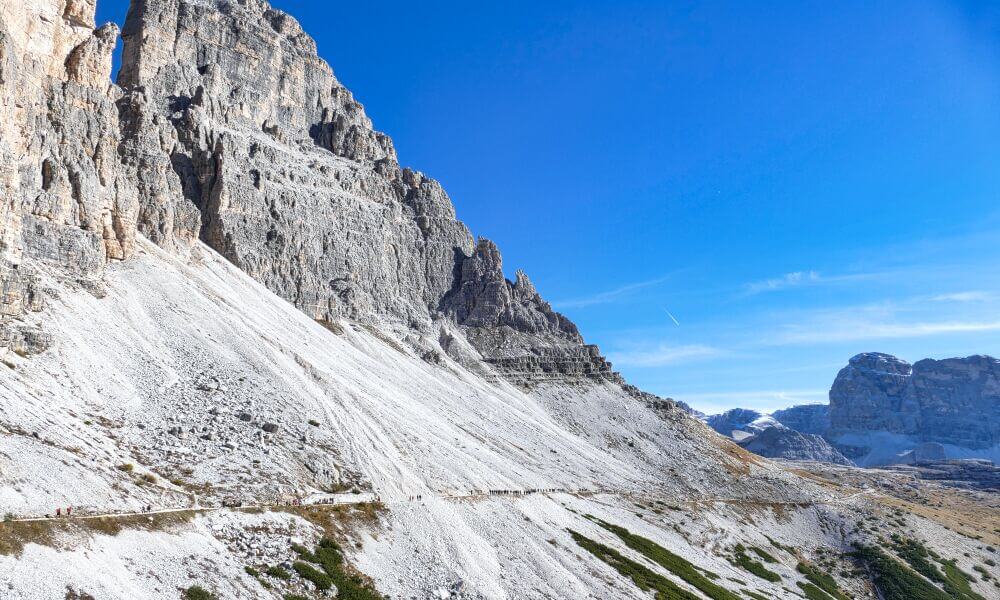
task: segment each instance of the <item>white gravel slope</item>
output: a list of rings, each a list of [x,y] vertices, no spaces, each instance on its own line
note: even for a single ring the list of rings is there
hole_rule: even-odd
[[[735,542],[760,543],[762,526],[773,536],[808,547],[839,544],[841,539],[816,524],[824,508],[793,510],[794,518],[750,526],[746,513],[726,505],[660,514],[636,509],[636,499],[654,497],[675,506],[698,500],[825,501],[831,496],[765,461],[747,460],[693,418],[659,415],[616,386],[592,384],[545,384],[528,393],[496,378],[479,376],[452,362],[427,363],[414,348],[435,348],[439,335],[341,323],[329,329],[308,318],[203,246],[186,262],[142,240],[137,258],[112,266],[103,294],[54,283],[58,296],[41,316],[57,343],[37,357],[4,356],[15,368],[0,367],[0,512],[19,517],[42,515],[72,504],[77,513],[217,505],[224,500],[264,505],[344,489],[372,490],[387,506],[377,526],[356,532],[363,549],[353,549],[351,560],[393,598],[424,598],[459,590],[467,598],[644,598],[649,596],[575,545],[566,529],[575,529],[634,558],[641,558],[582,515],[591,514],[629,527],[722,576],[749,579],[718,555]],[[203,581],[222,598],[279,597],[242,572],[248,562],[279,559],[274,548],[263,558],[237,534],[260,519],[289,518],[218,511],[172,531],[132,531],[64,541],[57,549],[29,544],[20,556],[0,556],[0,597],[62,598],[68,585],[103,598],[177,598],[178,589]],[[532,488],[603,492],[594,496],[564,493],[517,497],[453,498],[492,489],[524,490]],[[785,590],[762,581],[752,587],[772,597],[789,596]],[[290,534],[279,532],[261,542],[287,550]],[[314,541],[318,533],[301,522],[301,535]],[[790,581],[797,577],[793,564],[781,566]]]

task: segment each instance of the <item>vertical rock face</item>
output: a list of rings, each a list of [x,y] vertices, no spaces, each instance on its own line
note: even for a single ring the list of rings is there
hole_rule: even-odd
[[[799,405],[776,411],[771,415],[779,422],[789,428],[802,433],[818,435],[824,435],[830,426],[829,405],[812,404],[814,405]]]
[[[0,5],[0,284],[0,345],[31,353],[44,347],[44,335],[23,321],[24,314],[44,308],[44,278],[55,277],[96,285],[108,260],[129,258],[138,231],[166,249],[183,254],[199,239],[313,318],[385,323],[440,337],[442,348],[466,361],[484,359],[501,370],[533,379],[579,375],[622,382],[594,346],[585,346],[575,326],[547,304],[522,272],[511,282],[504,277],[499,250],[489,240],[474,241],[440,184],[416,171],[400,167],[390,138],[374,129],[362,107],[337,80],[297,21],[260,0],[134,0],[126,20],[120,87],[110,83],[111,56],[119,33],[113,24],[94,30],[94,0],[30,0]],[[470,344],[454,340],[455,325]]]
[[[127,154],[135,157],[143,199],[139,227],[164,246],[183,246],[200,237],[248,273],[314,317],[366,319],[386,317],[409,324],[427,324],[439,301],[455,284],[456,258],[471,254],[474,242],[439,185],[419,173],[399,168],[390,138],[374,130],[363,110],[316,53],[315,44],[292,17],[271,9],[266,2],[201,2],[196,1],[133,2],[124,31],[124,57],[119,82],[126,90]]]
[[[363,109],[317,54],[315,44],[294,19],[259,0],[138,0],[131,6],[124,30],[123,66],[118,79],[122,89],[123,156],[136,181],[140,200],[138,228],[157,243],[180,251],[199,237],[259,281],[316,319],[346,318],[364,321],[388,321],[428,332],[442,317],[460,324],[476,351],[499,368],[540,378],[566,373],[618,380],[595,347],[585,346],[575,326],[545,303],[523,273],[513,283],[504,278],[499,250],[486,239],[476,244],[439,183],[399,165],[390,138],[374,130]]]
[[[504,278],[500,253],[495,244],[487,239],[480,239],[473,255],[462,260],[460,277],[454,290],[442,300],[442,311],[464,327],[469,340],[489,362],[527,382],[535,382],[567,375],[621,381],[601,355],[596,346],[585,345],[576,326],[544,301],[526,275],[518,270],[514,283]]]
[[[94,0],[28,0],[0,4],[0,261],[0,345],[26,354],[44,348],[46,336],[20,320],[26,312],[39,310],[45,305],[40,277],[53,276],[86,281],[98,279],[108,259],[124,259],[131,254],[134,242],[135,193],[119,169],[117,90],[110,82],[111,56],[119,32],[113,24],[94,30]]]
[[[705,422],[718,433],[731,438],[735,431],[745,431],[751,433],[760,431],[768,427],[773,426],[773,422],[766,420],[761,423],[755,423],[759,420],[766,417],[765,413],[750,409],[735,408],[723,413],[706,417]]]
[[[432,310],[455,283],[456,258],[471,254],[474,242],[439,185],[421,174],[399,168],[390,138],[375,131],[361,107],[317,55],[315,45],[292,17],[271,9],[266,2],[202,2],[198,1],[133,2],[125,27],[123,66],[118,82],[129,92],[124,102],[127,155],[135,158],[142,199],[139,228],[160,245],[181,247],[200,237],[245,271],[317,319],[389,317],[407,324],[429,324]]]
[[[813,434],[807,434],[783,427],[768,427],[753,435],[740,441],[739,445],[749,451],[764,457],[794,460],[814,461],[845,465],[852,465],[851,461],[831,446],[823,437]]]
[[[854,432],[885,432],[909,437],[919,442],[932,442],[976,450],[994,448],[1000,445],[1000,361],[984,356],[938,360],[925,359],[912,365],[890,355],[869,353],[855,356],[838,375],[830,392],[831,436],[837,437]]]

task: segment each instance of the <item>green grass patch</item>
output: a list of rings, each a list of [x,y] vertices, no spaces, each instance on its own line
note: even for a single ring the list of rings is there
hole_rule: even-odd
[[[324,591],[328,590],[332,587],[333,583],[330,577],[325,573],[319,570],[307,563],[300,561],[293,562],[293,569],[304,579],[309,581],[319,590]]]
[[[291,574],[286,570],[279,566],[271,566],[266,569],[265,573],[270,576],[282,580],[288,580],[291,578]]]
[[[293,550],[302,558],[322,567],[322,573],[304,562],[297,562],[292,565],[300,575],[314,583],[320,591],[330,589],[331,585],[335,585],[338,591],[338,600],[383,600],[382,596],[358,573],[350,571],[346,564],[340,546],[333,540],[329,538],[323,538],[315,550],[311,551],[301,546],[293,546]],[[312,571],[309,576],[304,574],[305,569],[298,565],[303,565]]]
[[[939,569],[931,562],[932,554],[922,543],[912,539],[903,538],[895,534],[892,538],[892,547],[896,554],[920,574],[937,583],[944,583],[945,579]]]
[[[893,558],[876,546],[860,546],[852,555],[867,566],[875,585],[881,594],[884,600],[955,600],[954,598],[921,577],[901,562]]]
[[[781,581],[781,575],[769,570],[761,563],[752,559],[746,552],[746,548],[741,544],[737,544],[734,549],[734,556],[733,563],[760,578],[773,583]]]
[[[972,590],[970,584],[975,581],[973,577],[960,569],[957,565],[955,560],[943,560],[941,563],[945,579],[944,586],[945,590],[958,600],[985,600],[982,596]]]
[[[317,562],[316,558],[311,551],[307,548],[299,544],[293,543],[291,546],[291,548],[298,556],[304,560],[311,562]]]
[[[797,554],[796,549],[790,546],[784,545],[769,537],[765,535],[765,537],[772,546],[780,550],[782,550],[794,556]]]
[[[892,546],[897,555],[901,558],[916,571],[936,583],[940,584],[949,595],[957,600],[984,600],[982,596],[976,593],[971,589],[970,582],[974,581],[973,577],[959,569],[954,560],[946,560],[927,548],[919,541],[894,535],[892,539]],[[940,564],[940,569],[934,564],[932,560]]]
[[[797,566],[797,570],[813,585],[817,587],[830,596],[838,600],[850,600],[849,596],[842,592],[833,577],[816,566],[805,562],[800,562]]]
[[[216,600],[216,596],[200,586],[194,585],[184,590],[184,596],[185,600]]]
[[[706,576],[702,575],[692,563],[646,538],[634,534],[624,528],[591,517],[594,522],[619,537],[626,546],[658,564],[697,589],[713,600],[740,600],[737,595],[709,580]]]
[[[756,554],[763,560],[767,563],[774,564],[779,562],[775,557],[764,550],[756,546],[750,546],[750,550]]]
[[[831,600],[831,596],[815,585],[811,583],[803,582],[797,582],[797,586],[802,590],[808,600]]]
[[[773,600],[768,597],[753,591],[748,590],[744,590],[743,593],[745,595],[749,598],[753,600]]]
[[[697,596],[680,587],[665,577],[638,563],[622,555],[618,551],[592,540],[573,530],[568,531],[578,545],[619,572],[624,577],[630,579],[640,589],[647,592],[654,591],[656,600],[700,600]]]

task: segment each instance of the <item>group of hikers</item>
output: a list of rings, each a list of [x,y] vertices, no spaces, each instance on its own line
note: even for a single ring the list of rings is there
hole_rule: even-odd
[[[73,514],[73,509],[72,505],[67,507],[57,507],[55,511],[55,517],[57,518],[64,517],[71,518]],[[139,512],[144,513],[149,513],[153,511],[152,504],[142,505]],[[46,514],[44,518],[52,518],[52,514]]]
[[[532,488],[534,489],[520,490],[488,490],[489,495],[527,495],[541,493],[557,493],[563,491],[557,488]]]
[[[532,489],[517,490],[492,489],[487,491],[488,495],[520,496],[543,493],[557,493],[567,491],[559,488],[530,488]],[[68,507],[57,507],[55,513],[55,517],[72,517],[73,506]],[[323,504],[322,502],[316,503],[306,503],[301,498],[295,497],[290,500],[286,505],[297,506],[301,506],[309,504]],[[150,503],[142,506],[139,512],[144,513],[149,513],[153,512],[153,507]],[[409,501],[422,501],[423,497],[422,494],[418,494],[409,496]],[[242,506],[242,502],[234,504],[224,502],[223,506]],[[376,495],[375,500],[377,502],[381,501],[381,497]],[[52,518],[52,515],[46,513],[45,518]]]

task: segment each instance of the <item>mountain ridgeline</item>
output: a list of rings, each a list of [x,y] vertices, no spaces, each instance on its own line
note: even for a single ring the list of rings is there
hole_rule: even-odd
[[[133,0],[121,33],[124,48],[117,84],[110,81],[117,26],[95,27],[95,0],[0,0],[0,514],[0,596],[17,600],[44,598],[243,598],[648,599],[651,589],[671,597],[752,598],[844,597],[879,598],[877,578],[845,551],[884,544],[890,532],[920,541],[960,574],[989,562],[999,521],[947,529],[939,512],[907,514],[834,479],[818,481],[751,453],[773,448],[793,458],[837,457],[825,439],[746,411],[717,424],[722,430],[750,429],[742,448],[714,432],[682,405],[629,387],[568,319],[554,311],[523,272],[507,280],[497,245],[471,235],[438,182],[400,164],[390,138],[374,129],[362,107],[335,77],[298,21],[261,0]],[[848,382],[879,412],[898,404],[903,416],[889,421],[901,436],[914,432],[910,391],[929,385],[896,369],[883,388],[870,382],[862,364]],[[954,440],[988,439],[972,419],[959,419]],[[820,428],[827,417],[811,410],[792,411],[804,428]],[[866,415],[861,408],[829,420],[855,431]],[[982,392],[993,389],[987,366],[975,367]],[[961,580],[975,599],[992,581]]]
[[[113,25],[93,30],[93,0],[34,1],[19,15],[6,3],[0,42],[4,111],[23,103],[26,109],[3,115],[0,177],[5,201],[0,278],[4,291],[0,343],[26,354],[47,347],[45,329],[23,318],[45,306],[44,276],[98,287],[106,263],[131,257],[138,234],[173,252],[186,253],[199,239],[315,320],[330,322],[342,318],[410,330],[415,344],[439,348],[466,365],[482,360],[521,383],[577,375],[623,383],[594,346],[585,345],[575,325],[550,307],[523,272],[513,282],[505,278],[500,252],[489,239],[475,239],[457,217],[449,197],[436,181],[399,164],[390,138],[374,129],[363,108],[338,81],[296,20],[261,1],[166,0],[132,2],[122,33],[124,48],[117,86],[108,81],[117,28]]]
[[[927,359],[911,364],[894,356],[880,353],[864,353],[851,358],[848,365],[839,372],[831,388],[829,405],[804,405],[776,411],[770,417],[751,410],[737,409],[705,419],[713,428],[742,442],[745,437],[775,426],[790,429],[806,435],[821,436],[846,457],[863,466],[951,459],[982,459],[1000,462],[1000,361],[989,356],[975,356],[937,360]],[[759,439],[755,446],[764,456],[793,458],[780,449],[768,450]]]

